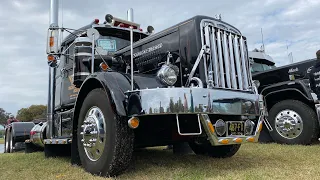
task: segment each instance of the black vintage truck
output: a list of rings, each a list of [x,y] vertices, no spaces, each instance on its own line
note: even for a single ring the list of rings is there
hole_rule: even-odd
[[[34,146],[43,148],[46,157],[56,156],[56,154],[71,154],[71,163],[82,165],[87,172],[104,176],[112,176],[120,174],[129,166],[133,150],[141,147],[160,146],[183,142],[187,142],[196,154],[222,158],[233,156],[243,143],[253,143],[258,141],[265,115],[265,105],[251,77],[246,38],[235,27],[218,19],[205,16],[196,16],[157,33],[153,33],[153,29],[150,25],[144,33],[138,24],[133,22],[132,8],[128,13],[127,21],[107,14],[103,23],[96,19],[90,24],[74,31],[60,43],[58,20],[58,0],[51,0],[50,23],[47,50],[49,68],[48,111],[47,121],[36,124],[28,123],[15,123],[7,127],[8,141],[13,146],[6,149],[14,149],[15,140],[25,139],[26,152],[32,152]],[[63,32],[70,31],[66,27]]]
[[[289,144],[310,144],[317,140],[319,136],[319,119],[317,98],[310,88],[309,83],[308,74],[316,60],[317,59],[311,59],[283,66],[277,68],[271,57],[266,54],[263,51],[255,50],[248,53],[253,62],[251,69],[253,75],[253,79],[259,84],[258,91],[264,96],[268,113],[268,124],[272,127],[264,126],[264,127],[260,137],[260,142],[273,142]]]

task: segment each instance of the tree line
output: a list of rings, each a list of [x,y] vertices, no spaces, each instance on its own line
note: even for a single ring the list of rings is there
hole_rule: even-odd
[[[35,119],[46,118],[47,108],[47,106],[45,105],[32,105],[30,106],[25,108],[21,108],[21,109],[17,111],[16,119],[17,119],[20,121],[27,122],[31,121]],[[0,124],[5,125],[7,122],[8,117],[9,119],[9,115],[12,113],[7,112],[2,108],[0,108]]]

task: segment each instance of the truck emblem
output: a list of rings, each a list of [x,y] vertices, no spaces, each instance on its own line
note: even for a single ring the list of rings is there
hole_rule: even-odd
[[[148,48],[139,52],[133,54],[134,59],[135,58],[145,54],[156,50],[162,48],[163,44],[161,43],[159,44],[158,44],[154,46]]]
[[[298,72],[297,71],[299,70],[297,66],[296,68],[293,68],[289,69],[288,73]]]

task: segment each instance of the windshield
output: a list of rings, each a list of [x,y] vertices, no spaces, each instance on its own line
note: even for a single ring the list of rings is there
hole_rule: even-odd
[[[129,30],[114,28],[95,28],[99,31],[100,35],[99,39],[97,41],[97,46],[101,48],[101,49],[109,52],[112,53],[130,45],[130,32]],[[134,42],[138,41],[148,36],[142,33],[134,32],[133,41]]]
[[[251,72],[259,72],[269,70],[275,68],[275,67],[274,65],[270,65],[258,63],[254,62],[252,66],[251,67]]]
[[[100,36],[100,37],[97,41],[97,46],[101,47],[102,49],[107,51],[110,52],[114,52],[125,47],[130,45],[130,41],[128,40],[123,39],[115,37],[109,36]]]

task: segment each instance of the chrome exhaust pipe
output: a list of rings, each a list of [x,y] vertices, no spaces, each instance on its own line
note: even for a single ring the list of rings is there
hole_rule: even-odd
[[[127,20],[133,22],[134,22],[134,20],[133,9],[131,8],[127,10]]]
[[[52,138],[53,134],[53,129],[54,111],[55,103],[54,105],[55,93],[55,78],[56,68],[52,67],[49,66],[49,73],[48,92],[47,119],[48,124],[47,133],[47,138]],[[54,27],[58,28],[59,2],[59,0],[52,0],[50,1],[50,5],[49,24],[50,28]]]

